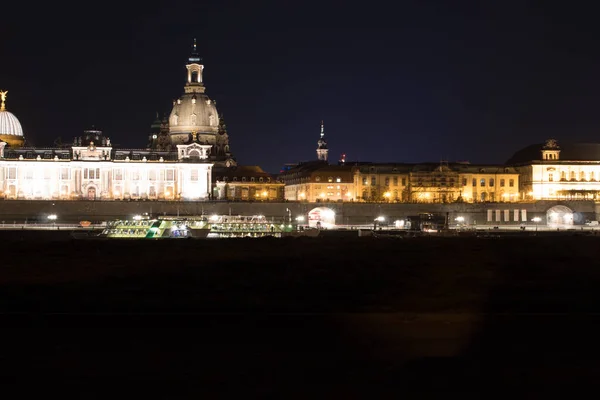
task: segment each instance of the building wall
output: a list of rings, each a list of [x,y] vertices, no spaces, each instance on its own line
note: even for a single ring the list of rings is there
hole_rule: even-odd
[[[279,182],[253,182],[218,182],[215,186],[213,194],[213,199],[237,201],[280,201],[284,200],[284,184]]]
[[[519,201],[519,176],[517,172],[509,173],[461,172],[451,170],[441,171],[382,172],[362,172],[357,170],[354,179],[356,191],[355,198],[362,201],[377,202],[445,203],[450,203],[456,201],[460,198],[466,202],[512,202]]]
[[[58,161],[50,160],[26,161],[0,160],[0,197],[11,200],[20,199],[38,199],[43,200],[54,199],[73,200],[80,199],[103,200],[138,199],[154,199],[193,200],[206,199],[211,190],[211,172],[212,164],[198,163],[133,162],[129,161]]]
[[[120,218],[130,218],[137,214],[148,213],[152,215],[209,215],[213,214],[232,215],[261,215],[278,220],[307,216],[310,211],[316,207],[326,207],[334,211],[336,225],[371,225],[376,217],[383,216],[387,223],[421,213],[436,213],[448,216],[449,221],[453,221],[460,216],[464,218],[467,225],[517,225],[524,224],[533,225],[532,219],[537,216],[544,218],[549,209],[558,204],[567,206],[577,214],[577,222],[583,222],[587,219],[597,219],[598,209],[593,201],[542,201],[527,203],[454,203],[450,204],[404,203],[341,203],[337,202],[316,204],[301,202],[236,202],[140,201],[60,201],[18,200],[12,201],[0,200],[0,224],[35,220],[42,221],[50,214],[57,214],[57,222],[77,222],[82,220],[99,221]],[[515,211],[519,213],[515,219]]]
[[[459,178],[461,189],[461,194],[464,200],[468,202],[483,202],[487,201],[496,202],[514,202],[520,200],[519,187],[519,173],[503,173],[499,174],[493,173],[460,173]]]
[[[534,164],[522,168],[522,175],[523,183],[522,188],[523,198],[527,200],[556,199],[566,199],[570,198],[579,199],[589,198],[590,199],[597,199],[600,192],[600,163],[596,162],[574,163],[562,162],[551,164]]]
[[[410,182],[409,173],[404,173],[391,171],[382,173],[375,170],[368,172],[362,172],[357,169],[354,175],[354,186],[355,188],[354,199],[361,201],[386,201],[390,202],[407,201],[408,197],[407,192]]]

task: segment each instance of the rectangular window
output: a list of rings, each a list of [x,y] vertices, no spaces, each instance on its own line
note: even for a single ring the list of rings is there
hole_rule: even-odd
[[[384,183],[385,181],[384,185],[386,186],[389,186],[390,181],[389,177],[386,177]]]
[[[406,178],[402,178],[402,186],[406,186]]]
[[[500,179],[500,187],[505,187],[505,179]]]
[[[190,180],[193,181],[198,181],[198,170],[196,169],[192,169],[190,172]]]
[[[116,180],[120,181],[123,180],[123,170],[121,169],[117,169],[113,170],[113,179]]]
[[[480,180],[480,187],[484,187],[486,186],[486,182],[484,178],[483,178],[481,179]]]
[[[16,179],[17,177],[17,171],[16,167],[9,167],[8,170],[8,179]]]
[[[521,221],[526,222],[527,220],[527,210],[523,209],[522,211],[521,209]]]
[[[376,177],[371,177],[371,185],[374,186],[376,185]]]
[[[84,179],[88,179],[88,170],[86,167],[83,171],[84,177]]]
[[[100,173],[100,169],[98,168],[96,168],[95,173],[95,179],[101,179]]]
[[[140,180],[140,174],[139,170],[134,170],[132,171],[131,172],[131,179],[134,180]]]
[[[549,173],[548,178],[549,181],[552,182],[553,182],[553,174],[551,173]]]
[[[467,186],[467,178],[462,178],[462,186]]]
[[[487,210],[487,222],[492,222],[492,210]]]
[[[504,210],[504,220],[505,222],[509,222],[510,220],[510,210]]]
[[[60,171],[60,179],[63,180],[68,180],[70,179],[69,176],[70,169],[68,168],[61,168]]]
[[[148,173],[148,180],[152,181],[156,181],[157,175],[156,171],[154,170],[150,170]]]
[[[368,184],[367,179],[368,178],[364,177],[362,179],[362,183],[363,185],[367,185]]]
[[[520,221],[519,220],[519,210],[517,209],[514,210],[514,215],[513,215],[515,223],[516,222]]]
[[[495,182],[493,178],[490,178],[489,181],[489,185],[490,187],[494,187]]]
[[[509,187],[514,187],[514,179],[510,179],[509,182]]]
[[[495,210],[495,217],[497,222],[500,222],[501,221],[500,217],[501,219],[501,211],[499,210]]]
[[[477,183],[476,178],[473,178],[472,181],[472,186],[475,187],[477,186]]]
[[[33,179],[33,169],[29,168],[26,171],[26,177],[24,178],[29,179]]]
[[[170,169],[166,170],[166,181],[174,181],[174,171],[173,169]]]
[[[398,186],[398,177],[393,177],[393,184],[394,186]]]

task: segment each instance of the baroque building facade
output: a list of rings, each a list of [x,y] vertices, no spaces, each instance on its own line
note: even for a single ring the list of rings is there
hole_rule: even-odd
[[[0,143],[0,196],[6,199],[75,200],[81,199],[94,200],[205,200],[209,198],[211,190],[211,176],[213,164],[207,161],[210,146],[195,142],[178,146],[177,152],[158,152],[143,150],[113,149],[109,138],[104,137],[100,131],[88,130],[82,137],[76,138],[75,143],[69,149],[47,148],[6,148],[6,143]]]
[[[157,117],[151,127],[151,133],[145,149],[126,149],[114,148],[110,139],[97,129],[86,130],[83,136],[76,137],[72,145],[53,148],[23,148],[24,140],[23,129],[16,117],[5,109],[6,91],[1,91],[0,130],[0,199],[78,200],[173,200],[190,201],[221,200],[270,201],[283,199],[283,183],[258,167],[239,167],[230,149],[227,127],[217,112],[215,103],[206,95],[203,77],[204,66],[198,54],[195,41],[186,65],[187,77],[183,95],[173,102],[173,107],[168,117]]]
[[[534,144],[518,151],[506,163],[513,165],[520,171],[522,199],[526,201],[545,200],[600,200],[600,144],[594,143],[570,143],[559,145],[555,139],[549,139],[543,144]]]

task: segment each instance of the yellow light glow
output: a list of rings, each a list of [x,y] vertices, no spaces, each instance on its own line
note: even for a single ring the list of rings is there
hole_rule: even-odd
[[[389,198],[391,195],[391,193],[389,192],[385,192],[384,195],[384,197]]]
[[[320,197],[324,198],[326,195],[323,191],[320,195]]]
[[[265,197],[269,194],[268,193],[267,191],[263,191],[262,193],[263,197]]]

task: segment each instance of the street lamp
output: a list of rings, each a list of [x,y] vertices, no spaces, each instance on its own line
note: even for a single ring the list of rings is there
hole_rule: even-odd
[[[55,222],[57,218],[57,215],[55,214],[51,214],[47,216],[47,218],[50,222],[51,220],[53,224],[53,226],[55,226]]]
[[[538,224],[541,220],[541,218],[539,217],[535,217],[531,220],[535,223],[536,231],[537,232],[538,230]]]

